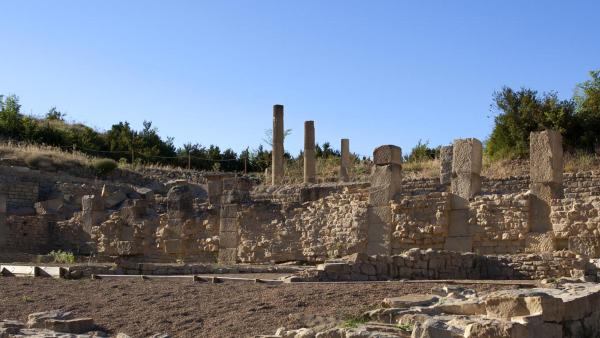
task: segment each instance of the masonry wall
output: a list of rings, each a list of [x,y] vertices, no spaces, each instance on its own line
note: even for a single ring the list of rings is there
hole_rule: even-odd
[[[322,261],[329,258],[342,256],[363,250],[366,245],[366,216],[368,200],[367,191],[361,187],[346,186],[335,192],[331,193],[326,197],[303,203],[286,203],[262,202],[243,205],[239,214],[240,234],[240,244],[238,248],[239,259],[243,262],[257,262],[302,260],[309,261]]]
[[[50,241],[52,231],[51,224],[45,217],[33,216],[20,216],[12,215],[5,218],[5,227],[4,231],[5,239],[4,244],[0,251],[9,252],[21,252],[35,254],[46,254],[51,245]]]

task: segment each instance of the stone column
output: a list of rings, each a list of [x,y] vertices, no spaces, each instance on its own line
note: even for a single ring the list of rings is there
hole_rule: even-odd
[[[402,178],[402,162],[401,148],[391,145],[384,145],[375,149],[373,154],[374,164],[371,175],[371,186],[369,194],[368,219],[368,230],[367,255],[390,255],[391,251],[392,219],[390,202],[401,188]]]
[[[7,200],[6,195],[0,195],[0,252],[1,252],[7,247],[8,228],[6,224],[6,204]]]
[[[440,149],[440,185],[451,185],[452,171],[453,145],[451,145],[449,146],[442,146]]]
[[[350,166],[350,156],[349,143],[349,139],[341,139],[341,158],[340,163],[339,180],[342,182],[348,182],[349,180],[349,173],[348,173]]]
[[[274,105],[273,110],[272,150],[272,184],[275,185],[280,184],[283,178],[284,174],[284,109],[283,105]]]
[[[238,208],[238,204],[222,204],[220,212],[219,246],[218,258],[218,262],[222,264],[235,264],[237,261],[237,250],[239,238],[238,230],[239,226],[237,216]]]
[[[449,227],[444,249],[452,251],[467,252],[472,251],[472,236],[469,224],[469,200],[481,192],[481,179],[480,175],[482,167],[482,143],[478,140],[473,138],[455,140],[453,146],[452,165],[451,192],[452,196]]]
[[[305,121],[304,128],[304,183],[316,183],[316,168],[315,145],[315,132],[314,121]]]
[[[532,132],[530,135],[530,189],[532,193],[530,203],[530,229],[532,232],[541,233],[553,230],[549,217],[550,213],[550,207],[552,199],[562,198],[563,192],[563,157],[562,138],[559,132],[550,130],[539,132]]]
[[[102,223],[107,217],[104,204],[104,200],[101,196],[93,195],[84,195],[82,198],[82,221],[83,229],[86,233],[91,234],[91,228]]]

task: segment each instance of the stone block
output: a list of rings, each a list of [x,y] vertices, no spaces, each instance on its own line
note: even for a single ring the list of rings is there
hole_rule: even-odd
[[[84,195],[82,198],[82,209],[84,212],[87,211],[103,211],[104,209],[104,203],[101,197],[96,195]]]
[[[181,253],[182,250],[181,245],[181,241],[177,239],[173,239],[169,240],[166,240],[163,242],[164,246],[165,253],[170,254],[174,254]]]
[[[236,218],[237,216],[238,209],[238,205],[236,204],[226,204],[221,206],[221,217],[224,218]]]
[[[453,201],[453,208],[468,208],[468,200],[480,193],[481,189],[481,179],[480,175],[476,174],[469,174],[462,173],[454,175],[451,181],[451,193],[461,198],[460,200]]]
[[[229,190],[233,190],[237,188],[237,178],[235,177],[224,177],[222,180],[222,188],[224,191]]]
[[[237,248],[238,242],[238,237],[239,237],[237,232],[220,232],[219,235],[220,240],[219,241],[219,247],[222,248]]]
[[[525,240],[525,252],[530,253],[534,253],[551,252],[555,251],[556,245],[554,234],[553,232],[547,232],[545,233],[527,233]]]
[[[367,255],[391,255],[391,227],[390,223],[369,223],[368,233],[367,248]]]
[[[448,251],[461,252],[472,252],[473,241],[471,236],[456,236],[454,237],[446,237],[444,245],[444,250]]]
[[[374,164],[378,166],[385,165],[393,164],[401,166],[402,164],[402,152],[400,147],[392,145],[383,145],[378,147],[374,149],[373,156]]]
[[[446,185],[451,183],[452,173],[452,160],[453,146],[444,146],[440,148],[440,184]]]
[[[47,320],[64,320],[72,318],[72,312],[66,312],[58,310],[51,310],[49,311],[32,313],[28,315],[27,328],[38,328],[45,329]]]
[[[392,214],[390,206],[369,206],[367,210],[368,219],[368,223],[371,224],[387,223],[391,223],[392,219]]]
[[[468,236],[471,234],[469,222],[469,210],[450,210],[450,222],[448,228],[448,236],[455,237]]]
[[[220,248],[218,254],[218,262],[222,264],[235,264],[237,261],[237,248]]]
[[[418,294],[409,294],[404,296],[384,298],[382,306],[386,308],[409,308],[415,306],[429,306],[434,304],[438,302],[440,298],[434,295]]]
[[[221,196],[223,192],[223,184],[221,176],[210,176],[212,177],[207,177],[208,181],[207,186],[207,191],[208,195],[209,203],[219,205],[221,200]]]
[[[0,213],[6,213],[7,211],[6,204],[7,206],[7,199],[6,195],[0,195]]]
[[[95,326],[92,318],[77,318],[73,319],[52,319],[46,320],[45,328],[53,331],[65,333],[72,333],[79,334],[88,332],[94,330]]]
[[[456,174],[475,174],[479,175],[481,173],[482,165],[482,145],[480,141],[474,138],[469,138],[465,139],[458,139],[454,141],[452,159],[452,170],[453,176]]]
[[[221,218],[220,223],[220,232],[237,232],[239,227],[239,224],[237,218]]]
[[[600,238],[588,236],[571,236],[568,240],[568,249],[578,254],[591,258],[598,258],[600,255]]]
[[[563,180],[563,157],[562,138],[559,132],[550,130],[539,132],[532,132],[530,135],[530,178],[533,183],[557,183],[561,184]]]
[[[118,255],[121,256],[127,256],[135,254],[133,251],[133,246],[134,246],[132,241],[117,241],[116,246]]]

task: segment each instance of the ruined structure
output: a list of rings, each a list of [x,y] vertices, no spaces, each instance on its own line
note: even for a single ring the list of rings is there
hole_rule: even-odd
[[[402,254],[408,249],[429,249],[485,255],[550,254],[565,249],[588,258],[600,258],[598,215],[600,211],[600,174],[596,172],[563,174],[560,135],[552,130],[531,134],[531,175],[500,180],[482,177],[482,143],[475,139],[459,139],[451,146],[442,148],[440,179],[407,180],[403,178],[401,149],[390,144],[374,149],[372,170],[369,181],[349,182],[349,139],[343,139],[339,183],[316,183],[314,148],[314,121],[305,123],[305,150],[304,185],[282,185],[283,173],[283,105],[273,107],[273,160],[271,184],[261,184],[243,176],[209,173],[189,175],[186,180],[175,180],[155,172],[146,176],[121,170],[100,179],[87,172],[58,173],[5,165],[0,166],[0,255],[42,254],[58,249],[115,260],[142,262],[218,262],[222,264],[298,261],[319,262],[354,254],[393,256]],[[532,274],[520,274],[524,278],[534,278]]]

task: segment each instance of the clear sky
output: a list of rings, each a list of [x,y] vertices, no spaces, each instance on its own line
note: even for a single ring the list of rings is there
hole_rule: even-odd
[[[0,0],[0,94],[18,94],[25,113],[43,114],[54,105],[69,118],[105,130],[118,121],[128,121],[138,129],[144,120],[152,120],[162,136],[173,136],[177,146],[189,141],[241,150],[247,146],[256,148],[272,124],[272,104],[285,104],[285,127],[293,129],[285,148],[295,154],[303,147],[303,120],[315,120],[317,142],[330,141],[338,149],[340,138],[351,138],[351,150],[367,156],[379,144],[397,144],[406,152],[421,139],[433,145],[446,144],[459,137],[487,138],[491,130],[490,106],[493,92],[504,86],[529,87],[542,91],[556,90],[563,99],[572,96],[575,83],[586,80],[591,69],[600,69],[600,1],[446,1],[320,0],[288,1],[277,0],[147,1],[57,1]]]

